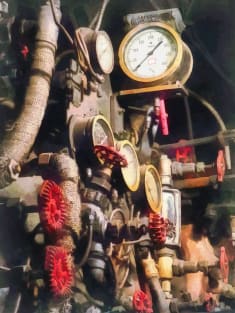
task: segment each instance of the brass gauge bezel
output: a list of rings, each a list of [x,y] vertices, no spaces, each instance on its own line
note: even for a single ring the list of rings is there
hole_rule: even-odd
[[[114,147],[115,143],[114,135],[110,124],[106,118],[102,115],[97,115],[92,117],[82,118],[81,116],[73,115],[69,122],[69,138],[71,149],[72,154],[80,156],[83,160],[87,159],[98,160],[94,153],[94,146],[104,144],[102,145],[107,145],[107,143],[97,142],[95,135],[96,130],[95,128],[97,123],[100,123],[104,125],[105,129],[108,140],[108,145]],[[103,163],[98,157],[99,163]]]
[[[137,154],[135,149],[131,142],[127,140],[123,140],[121,141],[117,141],[116,144],[116,148],[118,152],[122,155],[126,157],[127,155],[127,153],[125,151],[126,147],[130,150],[135,160],[135,165],[134,169],[136,178],[134,183],[131,184],[129,180],[129,176],[130,167],[133,164],[130,165],[128,158],[127,159],[128,165],[125,167],[123,167],[120,169],[123,180],[126,186],[130,191],[134,192],[138,189],[140,182],[140,166]]]
[[[90,28],[86,27],[79,27],[75,32],[77,39],[79,42],[83,40],[85,45],[86,46],[82,48],[89,54],[88,57],[89,61],[93,69],[96,73],[102,74],[110,74],[114,67],[114,51],[112,42],[110,37],[107,32],[102,30],[96,31]],[[79,53],[79,57],[83,63],[85,62],[83,54]],[[105,47],[101,46],[99,41],[102,36],[103,38],[103,45],[105,42]],[[103,62],[103,59],[107,61],[108,58],[110,58],[110,63],[107,68],[107,63]],[[84,68],[85,71],[88,70]]]
[[[144,193],[148,207],[155,213],[157,213],[161,212],[162,204],[162,188],[161,179],[157,169],[154,165],[151,164],[141,165],[141,185],[142,185],[144,189]],[[152,177],[154,178],[155,186],[156,189],[153,191],[157,190],[158,200],[156,203],[150,194],[151,190],[149,188],[147,179],[148,179],[147,174],[151,173]]]
[[[113,143],[108,145],[114,147],[115,143],[114,135],[110,124],[107,119],[103,116],[102,115],[98,115],[94,117],[93,117],[91,121],[91,126],[88,125],[88,127],[90,127],[87,132],[88,134],[91,133],[92,143],[93,148],[95,145],[102,144],[102,143],[97,142],[96,143],[94,139],[96,134],[95,133],[95,128],[96,124],[100,122],[104,124],[109,133],[108,133],[110,141]]]
[[[159,22],[153,22],[151,23],[141,24],[129,31],[123,39],[119,47],[118,55],[119,57],[119,62],[120,66],[125,74],[132,80],[139,82],[146,83],[162,83],[167,81],[167,79],[171,77],[177,70],[180,66],[183,56],[183,43],[179,34],[175,30],[174,28],[169,25],[165,23]],[[129,68],[125,59],[125,51],[129,43],[138,35],[145,30],[157,28],[170,36],[174,43],[176,50],[176,54],[168,69],[162,74],[147,78],[141,77],[132,73],[134,72]]]
[[[114,67],[114,52],[111,39],[110,38],[108,34],[104,31],[95,31],[93,35],[91,41],[92,41],[91,56],[91,61],[95,61],[97,73],[98,72],[102,74],[110,74],[112,71]],[[100,48],[98,44],[99,39],[101,36],[106,39],[106,44],[107,44],[106,48],[100,51],[101,48]],[[106,67],[106,63],[104,67],[101,57],[102,58],[104,58],[105,54],[110,54],[107,56],[112,59],[110,64],[108,68]]]

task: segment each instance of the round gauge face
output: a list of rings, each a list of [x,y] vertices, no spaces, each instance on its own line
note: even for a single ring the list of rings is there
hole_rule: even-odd
[[[119,49],[119,54],[120,66],[127,76],[134,80],[144,82],[151,82],[161,80],[170,76],[179,67],[183,53],[183,47],[181,39],[178,33],[170,26],[163,23],[151,23],[140,25],[131,30],[124,38]]]
[[[146,165],[144,171],[144,185],[146,198],[149,206],[151,210],[155,212],[155,213],[160,212],[162,200],[162,190],[160,177],[156,168],[152,165]]]
[[[137,155],[133,145],[127,140],[125,140],[120,142],[120,147],[119,145],[118,149],[121,155],[123,155],[126,159],[128,164],[126,167],[122,167],[121,170],[122,176],[124,181],[126,185],[130,191],[136,191],[138,188],[140,181],[140,167]]]
[[[114,136],[110,125],[106,119],[103,116],[99,115],[95,117],[94,117],[92,121],[92,138],[93,146],[97,145],[114,146]]]
[[[107,33],[103,31],[99,31],[97,34],[96,41],[96,53],[97,61],[101,70],[103,74],[109,74],[113,70],[114,64],[114,53],[112,43]]]

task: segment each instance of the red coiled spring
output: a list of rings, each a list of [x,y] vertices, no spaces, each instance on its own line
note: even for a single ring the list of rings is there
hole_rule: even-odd
[[[167,222],[160,214],[156,213],[150,213],[149,216],[149,230],[150,236],[153,242],[157,244],[164,244],[166,240],[167,231],[167,227],[168,223]]]
[[[52,292],[55,297],[61,297],[69,295],[71,291],[71,287],[73,283],[74,272],[73,267],[73,263],[71,255],[63,247],[53,246],[46,246],[45,262],[45,266],[44,264],[45,269],[49,274],[50,288]]]
[[[60,230],[63,226],[67,215],[67,208],[66,204],[64,200],[63,193],[61,189],[54,181],[50,180],[45,180],[42,185],[39,195],[39,212],[41,221],[44,228],[47,232],[51,232]]]

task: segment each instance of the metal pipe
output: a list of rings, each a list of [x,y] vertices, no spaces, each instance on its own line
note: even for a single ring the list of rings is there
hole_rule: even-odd
[[[5,187],[18,177],[20,172],[20,168],[19,165],[29,153],[34,143],[43,119],[47,105],[49,94],[51,80],[55,63],[55,54],[57,45],[58,34],[59,30],[54,20],[49,0],[41,8],[39,16],[38,29],[36,39],[35,49],[29,82],[24,101],[22,111],[16,122],[13,130],[7,133],[1,145],[0,152],[0,188]],[[54,9],[57,20],[61,20],[60,0],[54,0]]]
[[[158,277],[156,275],[148,280],[148,282],[153,298],[156,302],[157,309],[159,313],[170,313],[169,302],[165,297],[165,295],[163,291]]]
[[[225,131],[227,130],[224,122],[220,115],[214,107],[210,103],[195,92],[189,89],[187,89],[190,96],[192,96],[196,99],[205,107],[209,110],[216,120],[219,126],[221,131]],[[229,145],[225,145],[224,149],[225,153],[225,157],[227,169],[230,170],[231,170],[231,162],[230,149]]]
[[[96,18],[98,19],[95,29],[95,31],[98,31],[99,30],[102,23],[104,14],[107,6],[110,0],[103,0],[101,10],[100,8],[99,16]]]
[[[5,313],[18,313],[19,311],[20,306],[22,297],[22,295],[20,291],[13,287],[11,287],[6,299],[4,308],[2,312]]]
[[[190,107],[188,99],[188,96],[185,95],[184,98],[184,104],[186,115],[187,125],[189,138],[190,140],[194,139],[194,134],[193,130],[192,119]],[[193,162],[196,162],[196,157],[195,148],[194,146],[192,147],[193,151]]]
[[[166,298],[165,294],[162,289],[159,279],[159,275],[155,262],[151,256],[149,252],[147,258],[143,258],[141,261],[144,271],[145,276],[151,292],[153,298],[153,302],[156,303],[157,311],[160,313],[170,313],[169,305],[169,301]]]

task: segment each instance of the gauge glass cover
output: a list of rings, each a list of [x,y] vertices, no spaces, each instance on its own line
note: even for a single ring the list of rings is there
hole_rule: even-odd
[[[156,168],[152,165],[148,165],[146,166],[145,175],[145,191],[148,204],[153,212],[160,212],[162,200],[162,191],[160,177]]]
[[[112,43],[107,33],[103,31],[99,31],[97,35],[96,42],[96,50],[97,58],[99,65],[101,69],[104,74],[109,74],[113,70],[114,62],[114,55]]]
[[[136,191],[138,188],[140,181],[140,167],[137,155],[135,151],[134,147],[130,142],[126,140],[121,146],[120,150],[120,154],[122,154],[127,159],[128,165],[125,167],[121,168],[122,175],[126,185],[132,191]]]
[[[131,78],[138,81],[147,82],[155,81],[171,74],[180,63],[182,55],[182,43],[180,37],[176,31],[171,27],[162,23],[151,23],[148,25],[141,25],[127,34],[120,45],[119,52],[120,65],[126,74]]]
[[[93,146],[98,145],[114,146],[114,138],[113,133],[111,127],[108,122],[105,118],[101,116],[98,116],[93,119],[92,130],[92,134]]]

